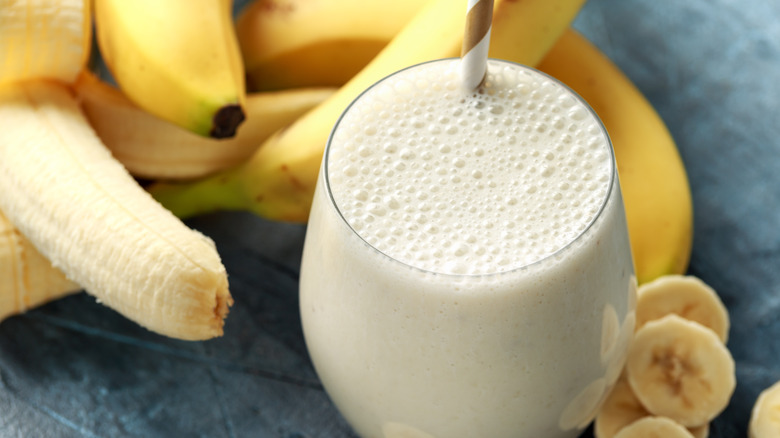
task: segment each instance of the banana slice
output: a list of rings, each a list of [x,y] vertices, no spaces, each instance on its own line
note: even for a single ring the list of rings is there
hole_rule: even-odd
[[[646,323],[644,327],[637,331],[630,349],[626,367],[627,379],[633,391],[644,407],[654,415],[668,417],[687,427],[697,427],[708,423],[727,406],[736,385],[734,361],[729,351],[713,331],[696,322],[687,320],[675,314],[670,314],[660,319]]]
[[[780,412],[780,380],[760,393],[753,407],[749,425],[749,438],[772,438],[780,436],[780,415],[777,414]]]
[[[642,405],[634,394],[624,375],[618,380],[605,401],[595,420],[594,427],[594,433],[596,438],[613,438],[622,429],[632,423],[642,418],[649,416],[650,414]]]
[[[594,423],[594,432],[595,438],[614,438],[617,433],[622,429],[640,419],[651,415],[644,407],[634,394],[624,375],[616,382],[614,387],[605,401]],[[707,438],[709,435],[709,422],[704,425],[687,429],[695,438]]]
[[[645,417],[634,422],[620,430],[613,438],[694,438],[689,430],[672,420],[664,417],[654,417]]]
[[[711,329],[726,343],[730,324],[727,309],[715,291],[701,280],[693,276],[667,275],[645,284],[639,287],[637,303],[637,330],[646,323],[672,313],[689,320],[695,321]]]
[[[710,425],[711,424],[707,423],[703,425],[693,428],[688,428],[689,432],[692,434],[694,438],[708,438],[709,434]]]

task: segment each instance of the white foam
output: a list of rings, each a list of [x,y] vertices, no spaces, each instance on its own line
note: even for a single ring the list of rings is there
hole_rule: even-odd
[[[409,265],[437,273],[482,274],[506,271],[538,261],[568,244],[580,234],[594,218],[607,197],[612,169],[608,140],[593,114],[567,89],[543,77],[490,62],[484,92],[468,95],[460,88],[456,62],[452,62],[443,75],[436,63],[399,73],[393,81],[382,82],[365,93],[341,120],[334,132],[327,159],[329,187],[344,218],[357,233],[378,250]]]

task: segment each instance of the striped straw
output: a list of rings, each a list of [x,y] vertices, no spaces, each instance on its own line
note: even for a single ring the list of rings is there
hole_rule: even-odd
[[[468,0],[466,24],[461,55],[461,74],[464,85],[468,90],[475,90],[481,85],[486,75],[489,44],[493,10],[493,0]]]

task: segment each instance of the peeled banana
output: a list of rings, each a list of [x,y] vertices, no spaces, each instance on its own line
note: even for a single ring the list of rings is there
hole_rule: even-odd
[[[630,386],[637,398],[649,413],[667,417],[687,427],[697,427],[709,423],[727,406],[736,385],[734,361],[729,351],[713,331],[693,321],[686,320],[673,313],[660,319],[648,322],[637,332],[630,347],[626,368],[626,375]]]
[[[594,109],[604,124],[613,143],[626,212],[630,238],[638,281],[641,284],[666,274],[682,274],[686,271],[691,255],[693,224],[692,200],[686,172],[675,143],[662,119],[633,83],[600,51],[576,31],[568,30],[539,64],[538,68],[565,83],[584,98]]]
[[[236,31],[247,75],[249,88],[253,90],[265,90],[317,86],[341,86],[361,70],[404,26],[429,0],[255,0],[245,7],[236,18]]]
[[[74,87],[84,112],[98,135],[112,153],[134,176],[147,179],[184,180],[202,177],[239,164],[248,159],[261,143],[276,131],[292,123],[295,119],[333,94],[333,90],[329,88],[307,88],[248,94],[246,101],[246,120],[239,128],[235,137],[220,140],[198,136],[177,126],[153,116],[133,104],[120,90],[101,80],[92,73],[86,71],[81,74]]]
[[[33,78],[46,78],[71,84],[87,62],[90,53],[91,37],[91,2],[87,0],[38,0],[33,3],[15,0],[0,0],[0,71],[0,84]],[[35,52],[35,56],[28,55]]]
[[[189,184],[158,184],[148,188],[154,197],[181,218],[220,209],[248,210],[269,219],[302,222],[307,220],[321,159],[331,128],[349,103],[366,88],[386,75],[413,64],[433,59],[458,55],[466,20],[463,8],[455,8],[450,0],[435,0],[425,6],[371,62],[329,99],[306,114],[292,125],[269,138],[246,163],[238,167]],[[514,45],[517,39],[528,39],[535,42],[526,52],[519,52],[514,55],[528,64],[541,58],[547,49],[567,27],[581,7],[584,0],[534,0],[519,2],[507,0],[497,0],[494,5],[491,50]],[[546,26],[537,26],[531,22],[543,21]]]
[[[89,125],[71,91],[63,85],[47,81],[28,81],[0,88],[0,201],[0,208],[37,249],[72,280],[105,304],[132,320],[160,334],[181,339],[207,339],[222,334],[225,316],[231,303],[226,273],[212,241],[196,231],[190,229],[152,199],[110,154]]]
[[[61,271],[53,267],[50,261],[40,254],[26,238],[8,220],[0,211],[0,321],[9,316],[23,312],[52,300],[80,291],[81,289],[77,284],[67,279]]]
[[[202,0],[94,0],[94,6],[97,40],[103,59],[119,85],[130,99],[140,107],[152,114],[202,136],[218,138],[232,137],[244,118],[245,92],[244,69],[233,25],[230,1]]]

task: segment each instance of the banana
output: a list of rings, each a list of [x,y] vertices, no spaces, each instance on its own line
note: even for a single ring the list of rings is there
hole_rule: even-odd
[[[171,337],[194,340],[222,335],[224,320],[231,302],[225,269],[211,240],[186,226],[158,204],[138,185],[120,163],[115,161],[89,125],[71,91],[63,85],[47,81],[20,82],[0,89],[0,200],[0,208],[38,250],[71,279],[108,306],[150,330]]]
[[[318,86],[341,86],[362,69],[429,0],[255,0],[241,10],[235,21],[236,33],[247,73],[248,87],[253,90],[266,90]]]
[[[615,384],[603,404],[594,422],[594,434],[596,438],[612,438],[623,428],[637,420],[646,417],[650,415],[635,396],[625,377],[621,377]]]
[[[708,438],[709,434],[710,426],[709,422],[705,424],[697,427],[692,428],[688,428],[688,430],[694,438]]]
[[[640,419],[620,430],[613,438],[694,438],[690,431],[672,420],[664,417],[653,417],[651,416]]]
[[[454,7],[451,0],[435,0],[425,6],[372,61],[329,99],[307,113],[289,127],[276,133],[265,142],[246,163],[208,178],[185,184],[158,184],[148,188],[154,197],[179,217],[186,217],[217,210],[248,210],[268,219],[285,221],[306,222],[322,157],[329,133],[340,115],[361,92],[388,74],[416,63],[458,54],[461,47],[465,20],[465,10]],[[493,22],[490,47],[500,53],[505,50],[513,50],[518,40],[534,41],[525,53],[515,53],[516,57],[529,64],[537,62],[567,27],[582,6],[584,0],[532,0],[526,1],[496,0],[494,7]],[[544,22],[546,26],[536,26],[536,22]]]
[[[614,64],[586,39],[573,30],[568,30],[540,63],[538,68],[565,83],[586,100],[601,118],[613,143],[625,206],[630,238],[638,281],[642,284],[665,274],[682,274],[686,271],[691,254],[693,225],[693,215],[691,195],[686,173],[674,141],[664,123],[652,106],[635,86]]]
[[[752,410],[748,428],[749,438],[775,438],[780,436],[780,416],[777,414],[780,409],[780,380],[761,392],[755,402]]]
[[[624,375],[616,383],[612,389],[600,410],[594,422],[594,432],[595,438],[614,438],[619,431],[638,420],[652,415],[644,408],[633,392]],[[687,428],[694,438],[707,438],[709,431],[709,423],[693,428]]]
[[[626,375],[631,388],[644,407],[653,415],[668,417],[687,427],[697,427],[708,423],[726,407],[735,388],[735,363],[729,351],[714,332],[698,323],[686,320],[674,313],[660,319],[648,322],[637,332],[630,347],[626,368]]]
[[[97,41],[104,61],[119,85],[131,100],[150,113],[202,136],[220,138],[232,137],[244,118],[245,88],[243,65],[233,26],[230,1],[200,0],[95,0],[94,6]]]
[[[53,267],[51,263],[37,251],[27,239],[8,220],[0,211],[0,280],[0,321],[11,315],[21,313],[52,300],[80,291],[81,289],[77,284],[67,279],[61,271]]]
[[[636,312],[637,318],[637,330],[646,323],[672,313],[676,314],[686,319],[698,322],[714,331],[723,343],[727,342],[730,321],[727,309],[715,291],[701,280],[693,276],[667,275],[658,278],[639,287]]]
[[[0,84],[33,78],[46,78],[71,84],[88,61],[91,45],[91,21],[90,0],[38,0],[34,1],[0,0],[0,70]],[[35,56],[28,55],[34,52]]]
[[[333,94],[333,88],[310,88],[248,94],[246,102],[246,119],[233,138],[220,140],[201,137],[149,114],[132,103],[120,90],[101,80],[92,73],[86,71],[81,74],[74,87],[84,112],[98,135],[112,153],[134,176],[142,178],[174,180],[199,178],[236,165],[248,159],[259,145],[274,132],[291,123],[298,117]]]

